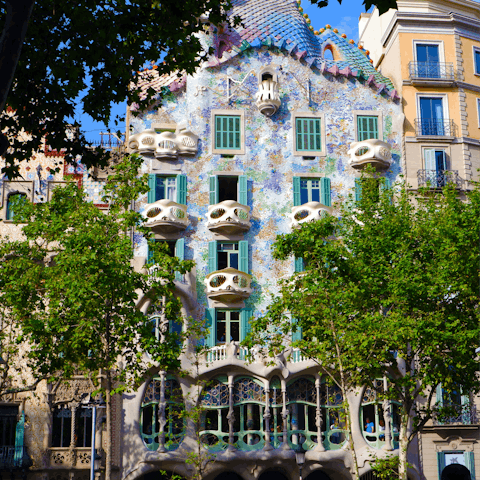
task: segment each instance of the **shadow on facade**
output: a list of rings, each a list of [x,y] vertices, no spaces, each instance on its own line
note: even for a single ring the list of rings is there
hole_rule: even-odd
[[[324,472],[320,470],[315,470],[307,476],[305,480],[331,480],[329,476]]]
[[[441,476],[441,480],[471,480],[471,476],[469,470],[464,466],[460,464],[450,464],[443,469]]]
[[[269,470],[261,474],[258,480],[289,480],[284,474],[278,471],[273,470]]]
[[[147,473],[141,477],[141,480],[169,480],[175,475],[176,480],[185,480],[184,478],[180,476],[176,473],[168,471],[154,471]]]
[[[229,471],[219,474],[216,478],[215,476],[215,480],[243,480],[241,476],[234,472],[230,472]]]

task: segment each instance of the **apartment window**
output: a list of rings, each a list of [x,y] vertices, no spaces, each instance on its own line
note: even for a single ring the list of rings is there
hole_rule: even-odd
[[[152,174],[149,177],[149,182],[148,203],[153,203],[159,200],[170,200],[182,205],[186,205],[187,189],[187,179],[185,175],[168,176]]]
[[[0,447],[15,447],[16,428],[18,412],[18,406],[0,406]]]
[[[230,242],[213,241],[209,243],[209,273],[226,268],[233,268],[248,273],[248,241]]]
[[[331,207],[331,199],[330,178],[311,178],[293,177],[294,206],[298,206],[310,202],[318,202]]]
[[[417,121],[417,135],[434,136],[449,136],[453,135],[451,123],[447,119],[448,116],[446,112],[446,98],[437,96],[435,97],[427,96],[418,98],[419,120],[419,124]]]
[[[227,155],[242,154],[244,153],[244,112],[223,110],[221,111],[212,111],[213,135],[213,153],[218,153]]]
[[[179,335],[182,333],[183,329],[182,321],[177,319],[165,321],[163,315],[156,314],[149,317],[152,324],[152,334],[154,334],[157,340],[160,340],[162,334],[171,333]]]
[[[325,155],[325,136],[324,115],[319,115],[313,116],[308,113],[296,113],[294,116],[294,127],[295,131],[294,138],[294,155],[309,157],[310,156]]]
[[[416,43],[416,76],[422,78],[440,78],[440,44],[422,43]]]
[[[236,309],[222,309],[208,308],[206,311],[207,326],[209,330],[206,340],[208,346],[212,347],[218,345],[223,345],[230,342],[236,342],[244,340],[249,330],[250,320],[253,314],[252,310],[248,308]]]
[[[368,115],[357,115],[357,140],[360,141],[372,139],[378,139],[379,135],[378,116]]]
[[[167,244],[167,254],[171,257],[176,257],[180,260],[185,260],[185,238],[174,240],[155,240],[155,242],[163,242]],[[155,263],[152,249],[151,249],[149,245],[147,256],[147,264],[152,265]],[[184,276],[179,272],[175,272],[175,280],[182,282],[184,280]]]
[[[237,201],[243,205],[247,205],[247,176],[243,175],[214,175],[209,177],[209,200],[211,205],[217,204],[223,201],[230,200]]]
[[[79,447],[91,447],[92,423],[92,409],[84,407],[73,408],[62,407],[54,410],[53,414],[52,437],[52,447],[68,447],[72,446]],[[72,424],[74,423],[74,433],[72,437]],[[75,415],[75,422],[71,421]]]
[[[473,50],[474,58],[474,70],[476,75],[480,75],[480,48],[474,47],[474,52]]]
[[[361,201],[363,195],[367,194],[372,195],[373,201],[378,202],[380,198],[380,193],[382,189],[387,189],[387,190],[391,188],[391,183],[388,178],[384,178],[382,183],[379,178],[356,178],[355,181],[355,201],[357,202]]]
[[[455,390],[447,391],[439,384],[436,391],[436,402],[439,407],[448,407],[447,414],[440,414],[436,420],[437,424],[445,425],[452,424],[472,424],[476,423],[476,415],[470,404],[470,397],[466,391],[465,393],[460,385]]]
[[[460,446],[460,449],[448,451],[437,452],[438,479],[442,480],[442,478],[468,478],[475,479],[474,455],[474,451],[462,451]]]
[[[418,172],[423,174],[423,177],[419,183],[423,185],[428,185],[434,187],[443,187],[448,179],[446,175],[447,166],[446,161],[446,153],[444,149],[426,148],[423,149],[424,167],[424,172]]]
[[[15,210],[15,203],[21,204],[27,201],[27,197],[25,193],[15,192],[8,195],[7,200],[6,216],[6,220],[13,220],[15,215],[14,208]]]

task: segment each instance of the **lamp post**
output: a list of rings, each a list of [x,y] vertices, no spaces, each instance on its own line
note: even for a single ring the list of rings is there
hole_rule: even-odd
[[[303,445],[300,445],[295,451],[296,462],[299,468],[299,480],[302,480],[302,470],[305,463],[305,452],[306,452],[303,447]]]

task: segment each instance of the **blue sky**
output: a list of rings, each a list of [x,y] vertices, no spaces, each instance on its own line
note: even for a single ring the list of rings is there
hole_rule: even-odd
[[[302,0],[302,5],[304,12],[308,14],[311,20],[311,25],[317,30],[329,24],[338,29],[340,33],[345,33],[349,39],[358,40],[358,20],[360,13],[366,12],[361,0],[343,0],[341,5],[335,0],[329,0],[329,6],[321,8],[311,4],[308,0]],[[106,126],[101,123],[95,122],[87,115],[83,114],[79,105],[75,119],[80,122],[85,133],[87,139],[91,141],[99,141],[100,137],[99,132],[107,130]],[[117,115],[125,116],[126,108],[126,104],[115,105],[112,111],[112,120],[110,124],[112,131],[120,130],[125,131],[125,122],[121,123],[117,126],[114,125],[113,118]]]

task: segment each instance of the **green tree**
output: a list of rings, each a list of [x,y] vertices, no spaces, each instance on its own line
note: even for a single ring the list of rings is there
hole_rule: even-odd
[[[180,368],[183,335],[170,333],[158,341],[154,333],[154,327],[141,310],[145,301],[162,299],[163,317],[170,320],[179,317],[181,304],[175,293],[174,272],[186,273],[193,263],[168,256],[166,245],[152,243],[156,265],[149,273],[135,271],[132,267],[133,248],[131,234],[134,227],[146,234],[140,214],[130,209],[132,202],[147,190],[147,176],[136,176],[143,159],[132,155],[118,165],[104,187],[103,202],[110,206],[105,213],[86,200],[85,192],[74,183],[55,190],[49,203],[22,203],[15,206],[15,222],[25,224],[22,228],[24,239],[19,241],[4,241],[0,246],[1,293],[8,318],[17,333],[17,341],[28,345],[26,356],[34,374],[50,381],[69,378],[76,372],[82,372],[94,378],[105,378],[98,388],[105,392],[107,425],[106,450],[106,480],[111,476],[111,396],[136,385],[153,365],[164,370]],[[146,359],[144,352],[148,353],[151,360]]]
[[[384,187],[383,180],[364,177],[362,181],[362,199],[355,203],[351,199],[338,205],[339,217],[329,216],[278,237],[274,245],[274,258],[284,260],[293,255],[304,259],[305,271],[280,282],[280,295],[274,299],[266,315],[254,324],[251,343],[270,341],[270,355],[283,349],[289,333],[301,329],[304,338],[293,343],[307,356],[318,361],[320,372],[341,387],[344,394],[354,387],[369,386],[377,390],[379,398],[398,401],[401,420],[399,436],[399,478],[407,479],[407,447],[419,430],[439,410],[434,403],[434,391],[440,383],[448,391],[458,390],[460,384],[466,392],[479,389],[475,351],[479,337],[478,304],[479,288],[480,192],[477,188],[467,193],[463,201],[455,189],[447,186],[442,193],[416,196],[401,185],[392,191]],[[386,390],[374,380],[388,378]]]

